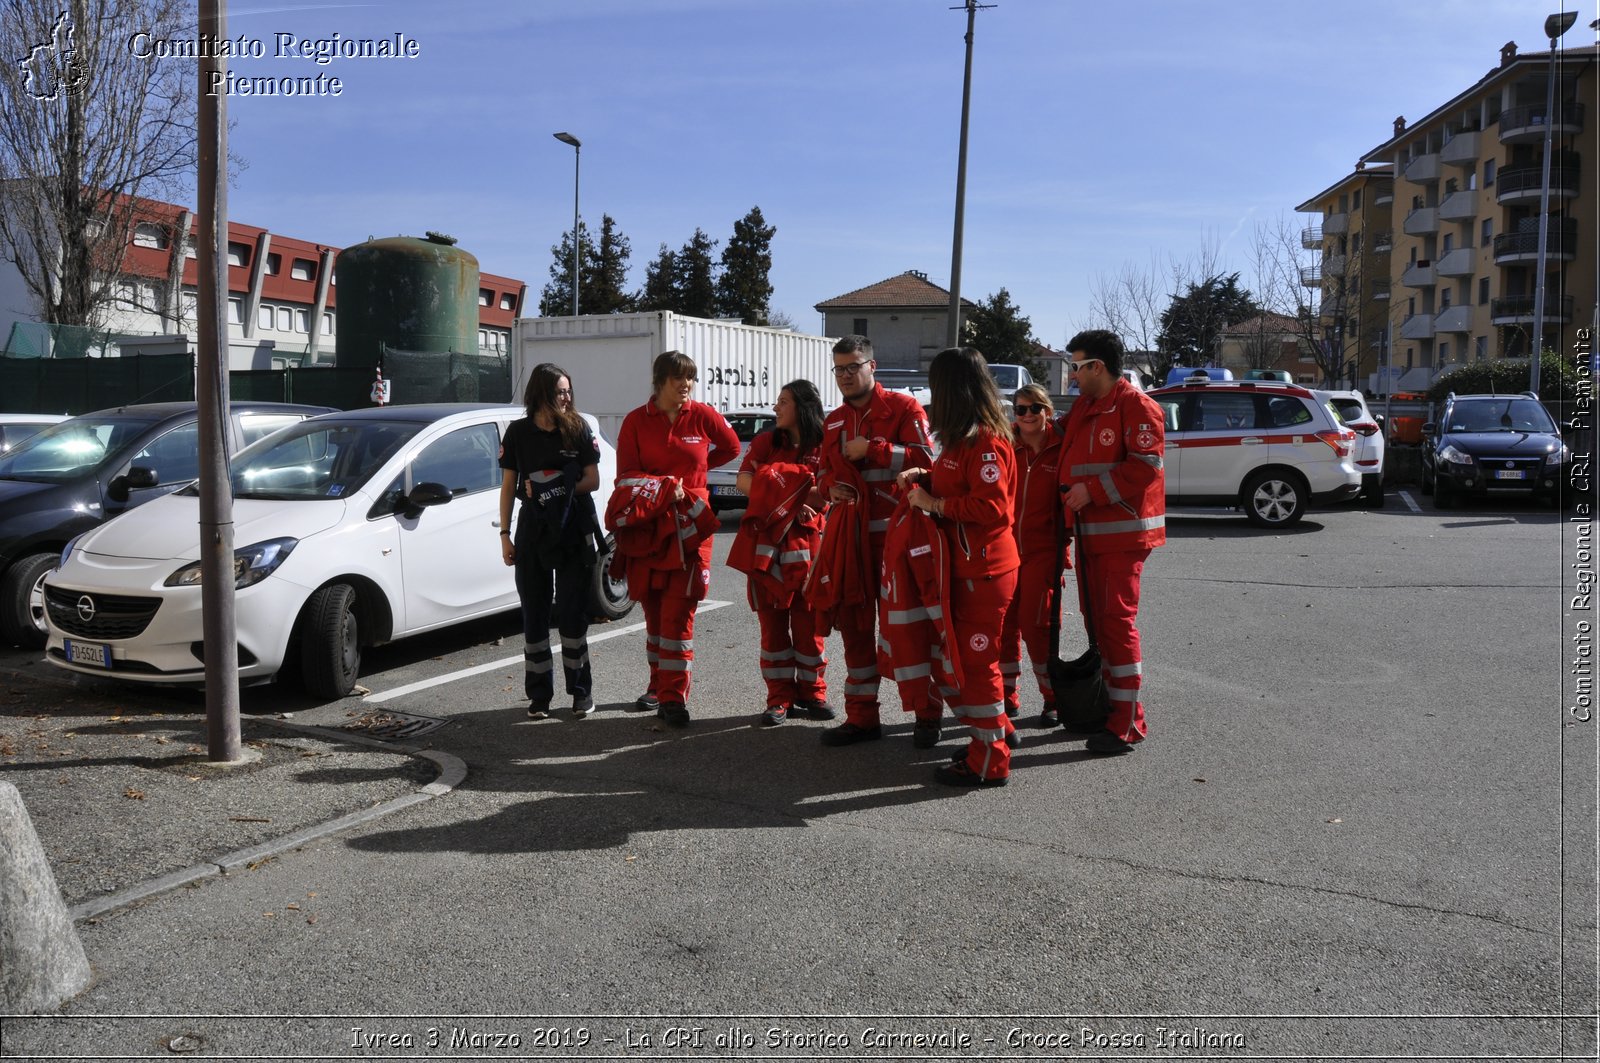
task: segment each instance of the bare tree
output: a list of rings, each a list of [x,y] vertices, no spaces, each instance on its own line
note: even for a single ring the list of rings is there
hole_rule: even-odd
[[[1142,364],[1129,366],[1154,373],[1155,367],[1151,362],[1160,326],[1160,316],[1169,299],[1166,289],[1166,268],[1153,254],[1143,268],[1127,260],[1115,276],[1096,275],[1090,283],[1089,327],[1104,328],[1114,332],[1122,339],[1131,360]]]
[[[16,265],[45,323],[96,327],[103,322],[135,223],[136,197],[169,196],[194,163],[195,140],[194,62],[143,55],[135,40],[193,39],[193,7],[183,0],[0,0],[0,53],[8,60],[0,65],[0,248]],[[181,248],[186,232],[164,234]]]
[[[1301,232],[1306,222],[1289,215],[1281,215],[1275,221],[1258,224],[1252,233],[1251,251],[1256,297],[1265,309],[1293,321],[1295,337],[1314,360],[1323,382],[1337,382],[1343,378],[1347,361],[1360,361],[1363,342],[1372,342],[1373,336],[1362,336],[1360,279],[1352,267],[1356,256],[1336,256],[1344,262],[1338,266],[1302,246]]]

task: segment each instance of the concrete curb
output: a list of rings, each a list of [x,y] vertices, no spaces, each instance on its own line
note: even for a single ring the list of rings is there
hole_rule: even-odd
[[[412,793],[293,832],[283,837],[222,856],[74,906],[66,913],[73,922],[89,919],[201,879],[220,876],[299,847],[315,839],[359,826],[451,792],[467,777],[466,763],[454,755],[418,746],[398,745],[371,738],[282,720],[252,718],[254,722],[343,743],[362,745],[431,762],[439,770],[435,780]]]

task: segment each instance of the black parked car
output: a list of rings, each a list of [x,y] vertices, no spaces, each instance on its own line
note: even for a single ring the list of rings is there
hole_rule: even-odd
[[[171,491],[199,477],[199,433],[197,405],[190,401],[123,406],[78,416],[52,425],[0,456],[0,641],[29,648],[43,648],[46,637],[41,586],[44,576],[55,567],[66,544],[77,535],[133,507]],[[328,407],[264,402],[234,402],[228,422],[231,451],[306,417],[335,411]]]
[[[1422,425],[1422,494],[1433,494],[1438,508],[1451,508],[1460,497],[1529,496],[1553,506],[1558,502],[1561,484],[1566,481],[1572,460],[1570,448],[1563,443],[1560,428],[1532,391],[1514,395],[1448,395],[1439,420]]]

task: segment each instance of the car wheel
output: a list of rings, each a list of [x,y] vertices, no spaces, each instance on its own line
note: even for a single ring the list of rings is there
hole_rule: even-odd
[[[41,553],[22,556],[9,568],[0,584],[0,635],[6,643],[29,649],[39,649],[45,647],[47,636],[42,582],[45,576],[54,569],[59,559],[59,553]]]
[[[1383,487],[1381,473],[1368,473],[1363,475],[1363,486],[1361,497],[1365,502],[1368,508],[1377,509],[1383,508],[1385,504],[1385,495]]]
[[[1290,476],[1274,472],[1262,472],[1253,476],[1247,481],[1243,490],[1241,503],[1249,520],[1258,526],[1273,528],[1287,527],[1298,522],[1304,513],[1305,491],[1301,484]]]
[[[328,699],[340,698],[349,694],[356,684],[360,662],[359,626],[355,610],[356,590],[347,584],[333,584],[321,588],[312,595],[302,613],[300,637],[302,679],[308,694]]]
[[[615,538],[609,534],[605,541],[605,550],[596,563],[592,591],[591,614],[607,621],[619,620],[629,614],[634,606],[633,600],[629,598],[626,578],[616,578],[611,575],[611,562],[615,553]]]
[[[1435,485],[1434,492],[1435,507],[1439,509],[1450,509],[1455,508],[1457,501],[1455,491],[1444,480],[1438,480]]]

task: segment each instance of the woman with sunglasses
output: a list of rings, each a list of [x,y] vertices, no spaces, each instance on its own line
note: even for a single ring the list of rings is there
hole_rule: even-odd
[[[1004,682],[1006,715],[1015,719],[1020,709],[1021,650],[1024,645],[1044,704],[1038,726],[1053,727],[1058,723],[1047,667],[1050,656],[1051,609],[1058,608],[1063,566],[1071,567],[1057,538],[1060,519],[1057,486],[1063,437],[1054,421],[1053,403],[1043,387],[1029,383],[1015,393],[1013,435],[1016,463],[1013,503],[1013,532],[1022,561],[1016,591],[1006,612],[1000,643],[1000,666]]]
[[[950,706],[958,721],[969,728],[970,742],[962,756],[936,772],[937,781],[956,786],[1001,786],[1008,781],[1010,752],[1006,739],[1012,727],[1005,714],[999,648],[1004,615],[1015,594],[1019,563],[1017,542],[1011,530],[1016,473],[1010,426],[984,357],[973,348],[947,348],[930,363],[931,427],[942,449],[930,470],[908,469],[897,478],[909,504],[937,517],[949,560],[949,599],[961,680]]]

